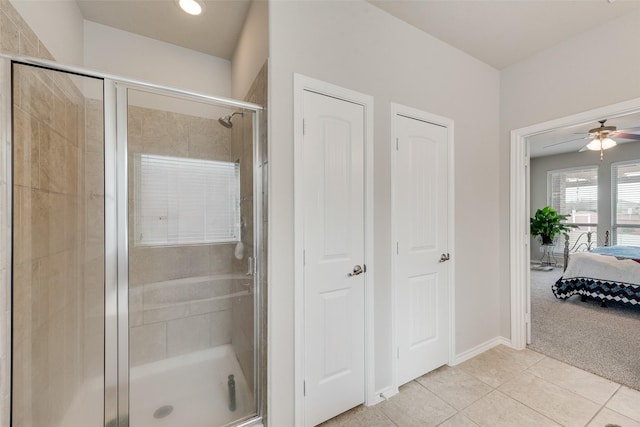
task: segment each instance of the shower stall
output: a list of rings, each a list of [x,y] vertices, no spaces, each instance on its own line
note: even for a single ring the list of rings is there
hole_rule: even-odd
[[[10,345],[10,422],[12,427],[76,426],[135,427],[171,426],[200,427],[260,425],[264,414],[265,354],[264,288],[265,240],[263,206],[266,163],[261,105],[198,94],[110,76],[40,60],[4,57],[0,60],[2,131],[1,244],[11,316],[1,326],[10,332],[2,345]]]

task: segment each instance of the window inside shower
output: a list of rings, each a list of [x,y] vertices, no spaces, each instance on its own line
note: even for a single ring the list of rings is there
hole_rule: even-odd
[[[134,244],[139,245],[178,245],[240,242],[240,162],[217,161],[136,153],[134,157],[134,197],[135,203]]]

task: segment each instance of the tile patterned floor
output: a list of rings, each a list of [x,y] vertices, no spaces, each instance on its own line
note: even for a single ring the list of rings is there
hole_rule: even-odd
[[[401,387],[399,394],[380,404],[369,407],[359,406],[324,423],[321,427],[427,427],[431,426],[452,427],[515,427],[565,426],[570,427],[640,427],[640,392],[618,384],[527,349],[519,351],[505,346],[498,346],[454,367],[444,366]]]

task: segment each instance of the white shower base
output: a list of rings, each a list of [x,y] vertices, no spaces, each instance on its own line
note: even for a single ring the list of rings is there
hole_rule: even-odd
[[[231,345],[223,345],[217,347],[187,354],[135,367],[130,370],[130,408],[129,427],[220,427],[255,413],[255,404],[252,392],[246,382]],[[59,427],[80,427],[98,425],[102,423],[104,409],[102,399],[104,395],[102,378],[86,382],[67,412]],[[236,386],[236,411],[229,411],[229,398],[227,380],[229,374],[233,374]],[[154,418],[154,411],[166,405],[171,405],[174,410],[164,418]]]
[[[233,421],[255,413],[255,404],[252,392],[248,387],[231,345],[223,345],[217,347],[187,354],[135,367],[130,370],[130,407],[129,426],[134,427],[212,427],[223,426]],[[236,411],[229,410],[228,375],[234,375],[236,394]],[[171,405],[174,410],[165,418],[154,418],[154,411],[166,405]]]

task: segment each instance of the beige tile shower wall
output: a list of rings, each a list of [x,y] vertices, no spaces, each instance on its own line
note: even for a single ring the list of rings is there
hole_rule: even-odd
[[[11,156],[8,145],[3,145],[0,149],[0,163],[3,171],[0,177],[0,193],[2,197],[0,204],[0,295],[3,303],[0,307],[0,335],[0,425],[8,425],[9,414],[10,396],[9,382],[11,357],[10,352],[10,321],[11,317],[10,296],[10,282],[8,276],[10,256],[7,250],[9,232],[9,220],[10,216],[7,184],[9,178],[7,174],[9,170],[8,166]],[[7,53],[26,55],[47,59],[52,59],[51,55],[38,39],[35,34],[17,12],[8,0],[0,0],[0,50]]]
[[[83,366],[85,379],[90,379],[102,376],[104,372],[104,233],[104,141],[103,106],[102,100],[87,99],[85,103],[85,139],[84,193],[85,197],[84,210],[86,229],[84,247],[85,267],[83,273],[83,278],[85,285],[83,297],[84,318],[83,327]]]
[[[22,140],[25,144],[16,144],[14,185],[15,211],[14,225],[16,236],[14,278],[15,297],[14,368],[14,426],[57,425],[69,407],[82,382],[84,361],[81,342],[83,317],[82,294],[84,219],[82,176],[84,160],[84,100],[69,78],[45,76],[41,71],[28,76],[26,82],[37,83],[38,88],[21,85],[15,93],[15,141]],[[0,51],[51,60],[55,59],[7,0],[0,0]],[[6,344],[10,330],[5,328],[0,333],[0,424],[8,423],[9,405],[9,348]],[[4,302],[8,300],[10,282],[5,279],[10,255],[3,250],[0,260],[1,293]],[[9,213],[9,202],[4,198],[0,218],[6,220]],[[3,222],[0,241],[3,247],[7,244],[8,230]],[[2,146],[2,165],[7,165],[10,150]],[[3,309],[3,326],[10,315],[8,303]],[[7,194],[7,176],[2,176],[2,194]]]
[[[233,161],[231,150],[231,131],[221,126],[215,118],[210,119],[139,107],[130,106],[128,116],[129,171],[130,291],[130,359],[133,366],[231,342],[231,305],[229,299],[212,303],[211,298],[233,293],[229,280],[215,280],[230,277],[235,273],[233,260],[234,244],[197,245],[165,247],[146,247],[134,245],[134,215],[135,211],[133,153],[142,153],[225,161]]]
[[[253,186],[254,171],[253,164],[253,130],[252,117],[246,113],[241,126],[234,127],[232,151],[234,157],[240,159],[241,167],[241,214],[245,224],[242,236],[242,240],[245,247],[244,259],[235,261],[238,269],[246,271],[247,261],[247,256],[253,256],[255,241],[254,237]],[[254,355],[255,351],[254,336],[254,294],[234,299],[232,313],[232,344],[250,389],[254,387]],[[247,94],[246,101],[262,105],[267,105],[267,63],[265,63],[258,74]],[[259,280],[263,283],[262,290],[263,301],[266,301],[266,288],[264,278],[266,278],[266,252],[263,256]],[[266,153],[266,112],[260,125],[260,135],[263,146],[263,153]],[[263,234],[263,248],[266,248],[266,234]],[[263,225],[266,231],[266,215]],[[263,337],[263,345],[266,345],[266,337]],[[261,198],[266,202],[266,194]],[[266,212],[266,204],[262,210]],[[261,306],[266,308],[266,303]]]
[[[14,349],[14,426],[41,425],[58,425],[71,405],[83,381],[83,354],[82,343],[84,310],[83,306],[84,236],[84,99],[67,77],[47,71],[20,66],[14,70],[14,258],[14,301],[15,321],[13,337]]]

